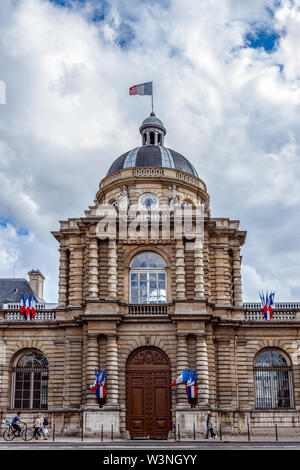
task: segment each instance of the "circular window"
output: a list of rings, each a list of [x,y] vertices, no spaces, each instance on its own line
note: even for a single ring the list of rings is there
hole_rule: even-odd
[[[152,210],[157,210],[159,205],[158,197],[155,194],[151,193],[144,193],[139,199],[139,205],[141,209],[149,211]]]

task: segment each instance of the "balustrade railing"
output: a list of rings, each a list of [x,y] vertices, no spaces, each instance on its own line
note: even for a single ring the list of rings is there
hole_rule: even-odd
[[[168,305],[166,304],[132,304],[128,305],[128,314],[131,315],[154,315],[152,316],[161,315],[166,315],[169,313],[168,310]]]
[[[269,321],[291,321],[296,319],[296,313],[300,311],[300,303],[294,302],[296,303],[275,303],[273,309],[272,319]],[[243,303],[244,310],[245,320],[252,320],[256,321],[265,320],[263,313],[262,315],[261,304],[259,303]]]
[[[18,311],[6,310],[2,310],[0,314],[0,317],[2,321],[26,321],[23,315]],[[32,321],[44,321],[55,320],[56,318],[56,312],[54,311],[37,311],[36,315]]]

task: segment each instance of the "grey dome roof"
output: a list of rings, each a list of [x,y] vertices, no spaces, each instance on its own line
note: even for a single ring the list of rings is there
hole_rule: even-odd
[[[137,167],[148,167],[171,168],[180,170],[191,174],[198,177],[197,172],[194,167],[184,156],[173,150],[159,145],[144,145],[133,149],[125,153],[115,160],[108,170],[107,175],[119,170],[126,168]],[[154,118],[158,121],[161,122],[158,118]],[[145,119],[145,121],[152,117]]]
[[[162,122],[159,118],[155,116],[154,112],[151,112],[150,116],[145,119],[140,127],[140,133],[144,128],[151,127],[156,127],[162,130],[163,130],[164,134],[166,134],[166,130]]]

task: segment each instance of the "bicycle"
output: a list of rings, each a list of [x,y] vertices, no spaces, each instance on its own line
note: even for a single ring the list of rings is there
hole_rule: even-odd
[[[26,424],[24,424],[21,430],[22,431],[19,431],[13,428],[10,423],[4,423],[9,427],[3,433],[3,438],[7,441],[11,441],[16,437],[20,437],[25,441],[29,441],[33,439],[34,434],[32,430],[28,429]]]

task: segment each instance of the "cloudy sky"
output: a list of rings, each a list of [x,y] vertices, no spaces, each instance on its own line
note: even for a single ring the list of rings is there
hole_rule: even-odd
[[[240,219],[241,229],[248,231],[246,244],[243,248],[243,299],[257,301],[259,289],[276,289],[276,301],[299,301],[300,233],[299,207],[300,147],[300,0],[191,0],[187,3],[182,0],[0,0],[0,79],[7,84],[7,104],[0,106],[0,277],[12,277],[15,256],[17,277],[25,277],[29,269],[38,268],[46,275],[45,296],[48,301],[57,301],[58,244],[49,232],[58,228],[58,220],[85,215],[84,211],[93,201],[99,182],[114,159],[140,142],[138,127],[150,111],[150,97],[129,97],[128,86],[153,80],[155,111],[167,128],[166,145],[189,157],[209,189],[213,216]]]

